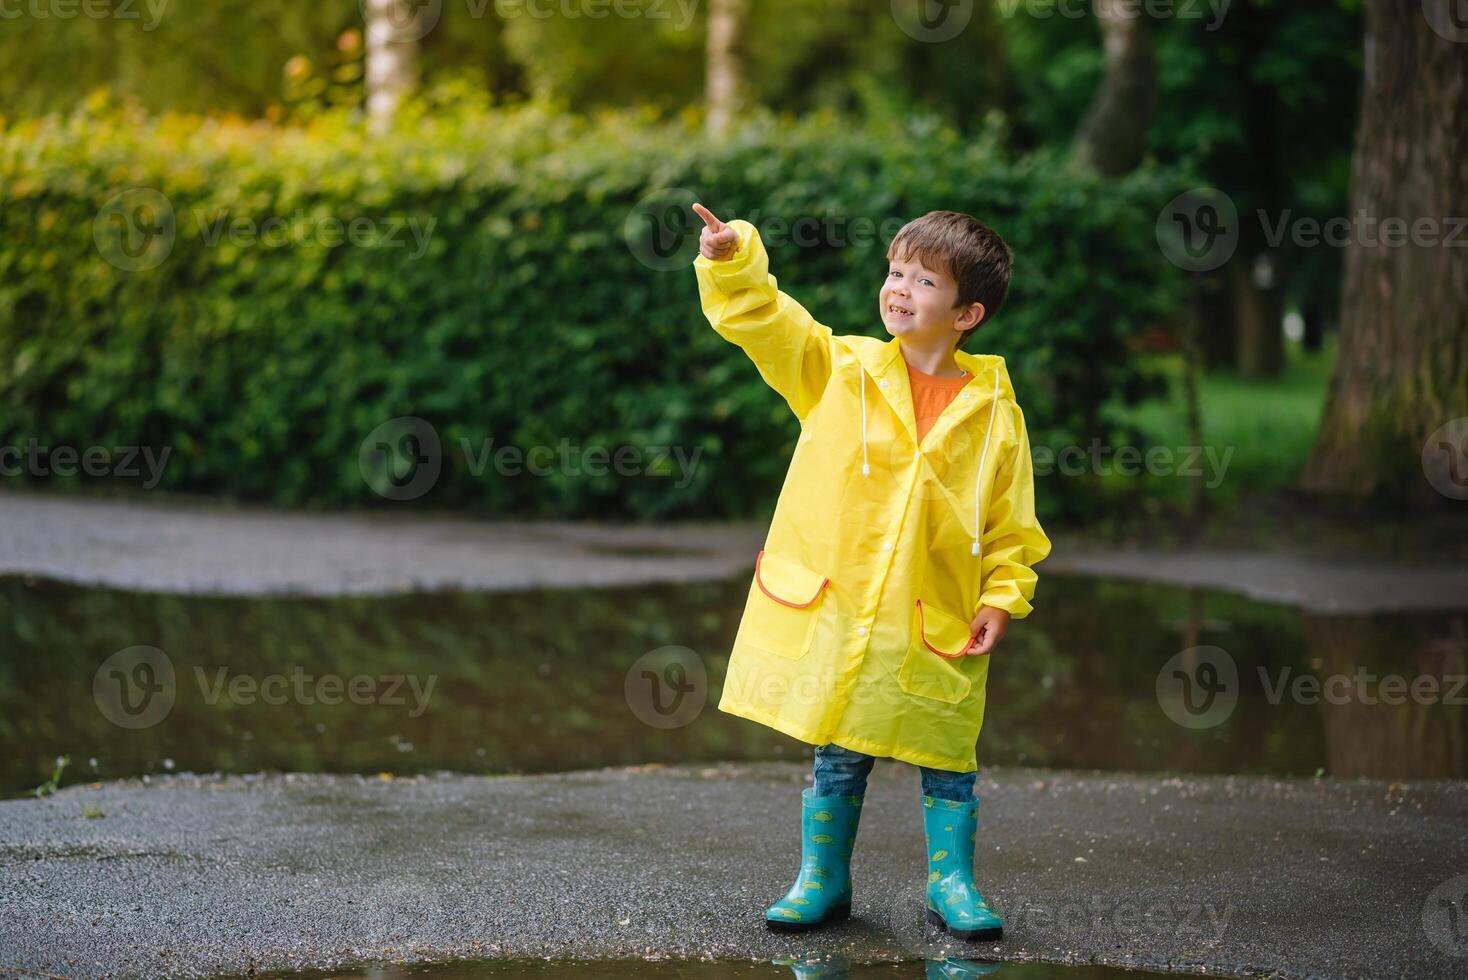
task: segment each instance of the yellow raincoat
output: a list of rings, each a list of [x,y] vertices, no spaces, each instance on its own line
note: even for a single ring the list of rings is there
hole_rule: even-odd
[[[864,753],[952,771],[976,770],[975,746],[984,716],[988,656],[958,655],[970,643],[970,623],[982,605],[1007,610],[1015,620],[1029,615],[1037,577],[1031,567],[1049,554],[1051,545],[1035,517],[1031,455],[1025,424],[1001,356],[955,352],[956,362],[973,377],[918,444],[906,364],[897,340],[835,335],[778,287],[756,228],[736,219],[741,244],[727,261],[694,260],[703,311],[718,334],[743,348],[767,383],[787,401],[802,427],[748,594],[718,707],[815,745],[831,742]]]

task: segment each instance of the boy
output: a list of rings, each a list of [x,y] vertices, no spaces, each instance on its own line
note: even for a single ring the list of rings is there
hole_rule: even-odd
[[[891,243],[878,309],[891,340],[834,334],[780,289],[755,226],[740,219],[726,225],[700,204],[692,206],[705,223],[694,264],[704,313],[717,333],[741,347],[801,421],[801,432],[752,581],[718,707],[815,745],[814,786],[802,793],[802,864],[793,887],[765,912],[770,928],[799,931],[848,917],[851,908],[850,860],[867,780],[876,756],[919,765],[929,868],[927,917],[961,939],[995,940],[1003,928],[971,877],[977,828],[975,744],[982,724],[989,657],[1011,620],[1028,616],[1037,579],[1033,566],[1049,554],[1050,543],[1035,517],[1031,456],[1025,425],[1001,356],[969,354],[958,348],[1001,306],[1008,289],[1013,253],[997,234],[969,215],[932,211],[906,225]]]

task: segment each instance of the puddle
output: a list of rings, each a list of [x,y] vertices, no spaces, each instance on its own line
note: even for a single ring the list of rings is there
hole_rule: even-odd
[[[811,747],[715,709],[748,581],[596,590],[548,590],[511,594],[434,594],[342,599],[204,598],[127,592],[0,578],[0,793],[25,793],[50,777],[57,755],[72,759],[61,784],[168,771],[417,773],[441,770],[494,774],[638,764],[809,758]],[[1468,778],[1468,688],[1452,679],[1468,675],[1468,613],[1322,617],[1224,594],[1052,575],[1035,618],[1013,624],[992,666],[980,764],[1152,771],[1433,778]],[[685,726],[656,727],[632,708],[639,657],[670,645],[687,648],[708,676],[707,701]],[[1434,682],[1435,696],[1388,699],[1381,677]],[[1172,692],[1196,712],[1175,722],[1164,708],[1160,685],[1202,685]],[[163,651],[167,660],[154,664],[103,662],[141,644]],[[144,697],[172,680],[171,703]],[[1317,684],[1314,699],[1299,694],[1302,680]]]
[[[577,980],[611,980],[634,976],[654,980],[723,980],[728,977],[752,980],[777,980],[782,977],[797,980],[957,980],[990,976],[998,980],[1156,980],[1181,974],[1164,974],[1090,966],[1068,967],[1040,964],[985,963],[980,961],[946,958],[890,964],[854,965],[837,956],[801,959],[781,958],[768,963],[689,961],[484,960],[420,966],[378,966],[346,971],[295,972],[250,975],[250,980],[410,980],[543,980],[565,977]]]

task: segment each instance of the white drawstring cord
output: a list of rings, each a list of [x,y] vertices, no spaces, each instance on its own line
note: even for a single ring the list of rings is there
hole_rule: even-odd
[[[974,492],[974,519],[975,535],[970,554],[977,557],[980,553],[980,537],[982,529],[980,525],[980,491],[983,481],[983,473],[991,437],[993,432],[999,387],[999,372],[996,367],[993,393],[991,399],[991,411],[988,429],[984,446],[981,454]]]
[[[860,369],[862,382],[861,387],[863,458],[862,474],[869,477],[870,471],[868,460],[866,398],[865,394],[866,386],[866,373],[865,369]]]

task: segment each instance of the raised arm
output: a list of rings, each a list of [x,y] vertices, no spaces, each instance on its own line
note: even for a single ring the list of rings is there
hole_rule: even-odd
[[[818,402],[831,373],[831,329],[815,321],[802,305],[778,288],[777,279],[768,272],[768,257],[755,226],[739,219],[725,224],[700,204],[693,205],[703,222],[699,255],[694,261],[703,312],[716,332],[745,351],[767,383],[785,399],[797,417],[803,420]]]

